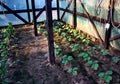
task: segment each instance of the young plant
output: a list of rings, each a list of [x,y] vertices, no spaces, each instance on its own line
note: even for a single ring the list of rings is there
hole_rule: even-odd
[[[104,56],[108,54],[109,54],[109,50],[105,49],[104,49],[102,50],[101,51],[102,55],[104,55]]]
[[[72,67],[74,68],[69,68],[67,71],[67,72],[73,74],[71,75],[76,76],[78,73],[78,68],[76,67]]]
[[[89,65],[90,65],[93,70],[98,70],[99,66],[98,61],[97,60],[93,61],[94,60],[90,60],[86,63]]]
[[[55,52],[55,53],[57,56],[61,56],[62,54],[62,49],[56,44],[54,44]]]
[[[86,38],[81,41],[87,44],[89,44],[91,42],[89,38]]]
[[[82,57],[85,61],[87,61],[91,60],[91,56],[90,58],[91,52],[86,51],[88,52],[83,52],[78,55],[78,57]]]
[[[93,46],[93,48],[94,50],[98,50],[102,48],[98,45],[97,45]]]
[[[71,60],[72,62],[73,58],[72,56],[64,55],[62,58],[62,63],[65,65],[67,65]]]
[[[112,80],[112,76],[111,76],[113,72],[111,71],[105,71],[107,72],[102,72],[97,75],[104,80],[104,81],[108,83]]]
[[[77,51],[81,51],[83,48],[81,45],[77,44],[74,44],[70,45],[70,47],[72,51],[73,52]]]
[[[118,58],[120,57],[112,57],[112,61],[115,63],[118,63],[120,59]]]

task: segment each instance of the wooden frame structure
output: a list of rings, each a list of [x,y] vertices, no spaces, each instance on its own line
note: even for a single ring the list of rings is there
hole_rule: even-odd
[[[31,23],[30,12],[32,12],[33,16],[34,32],[35,36],[37,36],[38,35],[37,30],[37,22],[38,24],[37,20],[40,15],[46,10],[47,24],[48,35],[48,39],[49,51],[50,63],[53,64],[55,63],[54,48],[53,34],[52,21],[52,10],[56,10],[57,12],[57,18],[59,21],[63,21],[62,20],[66,12],[72,14],[73,14],[73,27],[76,28],[77,24],[77,16],[82,16],[80,17],[88,18],[92,24],[94,29],[95,30],[97,35],[99,38],[101,44],[105,46],[106,50],[107,49],[111,46],[109,44],[111,43],[109,42],[117,39],[120,39],[120,35],[115,36],[110,38],[111,30],[106,31],[106,34],[105,41],[102,40],[98,32],[94,23],[94,21],[96,21],[100,22],[101,19],[101,23],[106,24],[104,23],[108,22],[108,20],[101,18],[100,18],[90,15],[84,7],[84,4],[81,3],[81,5],[85,11],[85,13],[81,13],[76,11],[76,0],[70,0],[70,1],[66,7],[64,10],[64,8],[60,8],[59,4],[59,0],[56,0],[56,7],[54,8],[52,8],[52,0],[45,0],[46,6],[42,7],[44,8],[37,9],[35,8],[35,4],[34,0],[31,0],[32,4],[30,5],[32,5],[32,9],[29,8],[29,4],[28,0],[26,0],[26,4],[27,8],[26,10],[13,10],[6,6],[5,4],[0,1],[0,4],[2,4],[2,6],[6,9],[8,10],[3,13],[8,14],[12,14],[14,15],[19,19],[25,23],[23,24],[27,24]],[[27,12],[28,17],[28,21],[27,21],[16,13],[25,13],[23,12]],[[72,2],[73,2],[73,10],[69,10],[68,8],[69,8]],[[116,22],[114,22],[115,27],[116,26],[120,24],[120,23]],[[63,13],[61,17],[60,16],[60,11],[63,11]],[[2,10],[1,12],[0,10],[0,14],[3,14]],[[113,6],[112,9],[114,9],[114,4],[111,6]],[[36,12],[39,11],[39,12],[36,16]],[[82,1],[80,0],[79,0],[80,2]],[[112,23],[110,22],[109,22],[110,24]],[[109,19],[109,14],[108,17]]]

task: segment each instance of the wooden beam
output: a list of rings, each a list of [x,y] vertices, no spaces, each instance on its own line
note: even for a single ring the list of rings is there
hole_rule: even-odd
[[[12,9],[11,9],[3,3],[0,1],[0,4],[2,4],[2,6],[14,15],[19,19],[25,23],[26,25],[28,22],[26,20],[16,13],[14,13]]]
[[[97,17],[95,16],[89,15],[91,19],[93,19],[95,21],[100,22],[104,24],[108,21],[107,20],[102,18]],[[87,14],[82,13],[78,12],[76,12],[76,15],[79,16],[86,18],[88,18]],[[68,10],[61,8],[60,9],[60,10],[65,11],[69,13],[74,14],[74,12],[70,10],[66,9]],[[114,22],[114,25],[117,26],[120,24],[120,23],[116,22]],[[120,30],[120,27],[119,28]]]
[[[103,41],[95,25],[89,14],[84,6],[84,4],[80,1],[82,0],[79,0],[81,4],[81,5],[85,12],[88,18],[92,24],[93,28],[97,35],[97,36],[99,39],[100,44],[104,44],[103,43]],[[101,46],[102,46],[103,45],[101,45]]]
[[[45,5],[41,10],[36,16],[37,19],[43,12],[44,10],[45,12]]]
[[[50,62],[52,65],[55,64],[55,59],[54,50],[54,46],[53,33],[53,27],[52,14],[52,0],[45,0],[46,4],[46,11],[47,25],[48,39],[49,52],[49,56]]]
[[[71,0],[68,4],[66,8],[64,9],[68,9],[71,4],[73,0]],[[67,11],[64,11],[61,17],[61,21],[62,20],[66,12]]]
[[[109,41],[111,41],[115,40],[120,39],[120,35],[115,35],[117,36],[111,37]]]
[[[37,27],[36,15],[35,8],[35,2],[34,1],[36,0],[31,0],[32,4],[32,8],[33,18],[34,30],[35,37],[36,36],[38,36]]]

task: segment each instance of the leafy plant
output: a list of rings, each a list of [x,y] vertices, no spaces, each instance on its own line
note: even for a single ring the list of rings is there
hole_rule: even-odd
[[[69,68],[67,71],[67,72],[73,74],[71,75],[76,76],[78,73],[78,68],[76,67],[72,67],[74,68]]]
[[[79,54],[78,57],[83,57],[84,60],[87,61],[91,60],[91,56],[90,58],[91,52],[83,52]]]
[[[112,80],[112,76],[111,76],[113,72],[111,71],[105,71],[107,72],[102,72],[97,75],[104,80],[104,81],[108,83]]]
[[[71,56],[64,55],[62,58],[62,62],[65,66],[66,65],[71,61],[73,60],[73,57]]]
[[[71,45],[70,46],[71,50],[72,48],[72,52],[79,51],[83,49],[83,47],[81,45],[77,44],[73,44]]]
[[[102,55],[106,55],[109,54],[109,50],[105,49],[104,49],[102,50],[101,51]]]
[[[8,27],[6,27],[6,28],[2,30],[2,35],[3,39],[1,43],[0,44],[0,83],[3,84],[7,84],[6,81],[7,83],[7,79],[5,78],[7,74],[7,64],[6,64],[8,57],[8,51],[10,43],[11,36],[15,33],[14,32],[11,22],[10,24],[9,22]]]
[[[90,60],[86,63],[89,65],[90,65],[93,70],[98,70],[99,66],[98,61],[97,60],[93,61],[94,60]]]
[[[112,57],[112,61],[115,63],[118,63],[120,59],[118,58],[120,57]]]
[[[81,41],[87,44],[89,44],[91,42],[89,38],[86,38]]]
[[[94,50],[98,50],[102,48],[98,45],[97,45],[93,46],[93,48]]]
[[[56,44],[54,44],[55,52],[55,54],[61,56],[62,54],[62,49]]]

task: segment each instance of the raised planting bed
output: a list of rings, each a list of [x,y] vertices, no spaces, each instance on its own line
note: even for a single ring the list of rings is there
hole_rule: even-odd
[[[114,56],[110,54],[109,50],[103,49],[98,45],[94,45],[96,44],[90,40],[91,39],[87,37],[82,33],[78,31],[77,31],[68,25],[65,24],[61,22],[56,21],[53,23],[54,31],[54,39],[55,43],[54,43],[56,59],[57,62],[62,69],[67,72],[74,76],[76,76],[81,72],[88,77],[88,78],[93,80],[94,82],[94,84],[120,84],[120,59],[118,56]],[[39,24],[38,27],[40,34],[42,34],[45,36],[47,36],[46,28],[45,27],[45,23],[43,24]]]

